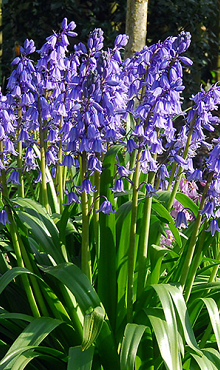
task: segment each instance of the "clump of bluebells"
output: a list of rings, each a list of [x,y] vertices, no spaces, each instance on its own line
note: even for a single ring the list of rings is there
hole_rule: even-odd
[[[129,59],[123,60],[121,54],[128,41],[127,35],[118,35],[112,48],[105,51],[103,31],[97,28],[90,33],[87,45],[80,43],[73,46],[76,25],[65,18],[62,23],[61,30],[48,37],[45,44],[37,51],[33,40],[26,40],[20,50],[21,55],[12,61],[13,71],[8,80],[6,95],[0,94],[0,159],[2,206],[0,214],[0,222],[5,225],[9,222],[4,206],[5,198],[15,194],[15,187],[19,189],[19,196],[28,195],[25,188],[28,182],[34,188],[41,186],[41,201],[50,214],[51,209],[48,199],[48,187],[52,181],[59,201],[59,212],[71,204],[78,204],[83,215],[82,224],[83,235],[88,232],[87,228],[93,209],[97,221],[101,212],[107,215],[117,213],[119,195],[127,196],[132,202],[132,222],[136,223],[138,199],[147,199],[146,207],[151,211],[150,202],[164,191],[171,192],[167,207],[173,214],[175,210],[175,197],[184,178],[197,190],[196,184],[203,184],[203,197],[196,194],[201,220],[209,220],[206,230],[213,235],[219,230],[218,220],[220,212],[219,204],[220,188],[220,142],[218,138],[208,143],[205,132],[213,133],[220,119],[214,113],[220,103],[220,88],[217,83],[207,91],[203,89],[191,98],[189,109],[183,112],[183,70],[193,63],[185,54],[190,45],[191,37],[188,32],[183,32],[178,35],[144,48]],[[113,146],[121,147],[115,159],[115,172],[111,179],[110,189],[114,197],[114,204],[100,191],[100,183],[103,173],[107,170],[103,162]],[[182,207],[175,216],[176,228],[195,219],[190,212]],[[194,164],[197,151],[203,146],[208,155],[204,168],[196,168]],[[175,123],[176,117],[181,117],[183,123],[181,129],[177,130]],[[38,58],[37,62],[33,61],[37,52]],[[188,194],[186,190],[180,187],[180,191]],[[88,238],[83,243],[88,243]],[[131,228],[135,234],[135,228]]]

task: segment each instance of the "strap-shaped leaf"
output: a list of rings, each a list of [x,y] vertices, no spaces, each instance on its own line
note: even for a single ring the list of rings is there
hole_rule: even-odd
[[[216,339],[219,351],[220,351],[220,323],[219,312],[218,307],[214,299],[210,298],[202,298],[202,299],[206,306],[209,314],[212,326]]]
[[[147,327],[143,325],[131,324],[127,324],[125,331],[123,340],[122,345],[120,357],[120,370],[127,370],[134,369],[135,359],[139,344],[142,337],[146,328]]]
[[[18,212],[18,216],[20,220],[31,232],[34,238],[38,243],[42,245],[46,253],[50,255],[54,259],[57,264],[65,261],[65,260],[60,249],[59,233],[57,228],[52,218],[48,214],[43,206],[36,202],[30,199],[22,198],[16,198],[13,202],[21,206],[23,210]]]
[[[173,302],[169,293],[168,289],[166,289],[166,285],[160,284],[154,284],[153,287],[156,291],[158,295],[163,308],[167,326],[167,333],[170,351],[171,357],[171,364],[169,365],[169,369],[177,370],[181,370],[182,368],[180,357],[180,352],[182,349],[180,345],[179,347],[180,342],[179,341],[179,335],[176,316]]]
[[[194,202],[191,198],[189,198],[186,194],[178,192],[176,195],[176,199],[185,207],[183,208],[187,208],[192,211],[195,217],[197,217],[199,208]]]
[[[182,244],[178,229],[176,227],[174,221],[172,217],[165,207],[158,201],[155,199],[153,199],[152,205],[152,209],[159,215],[168,221],[168,225],[178,245],[181,247]]]
[[[50,318],[42,317],[36,319],[29,324],[13,343],[0,363],[0,370],[8,369],[12,368],[10,364],[14,363],[19,356],[20,355],[28,350],[33,348],[33,346],[37,346],[44,340],[46,336],[58,326],[63,323],[61,321]]]
[[[91,370],[93,360],[94,348],[92,347],[84,351],[82,350],[81,346],[78,346],[70,348],[69,353],[69,357],[67,370]]]
[[[101,330],[105,315],[105,313],[103,309],[99,306],[98,306],[90,313],[85,315],[84,319],[83,334],[82,349],[83,351],[89,348],[96,339],[98,336]]]

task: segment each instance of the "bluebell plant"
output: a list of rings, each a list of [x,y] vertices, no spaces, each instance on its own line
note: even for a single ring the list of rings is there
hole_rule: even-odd
[[[170,37],[153,45],[145,47],[131,58],[123,60],[121,54],[128,41],[127,35],[118,35],[112,49],[104,50],[104,37],[102,29],[96,29],[89,34],[87,46],[81,42],[74,45],[76,24],[64,18],[59,32],[54,32],[37,51],[33,40],[26,40],[20,50],[21,55],[12,61],[13,71],[8,79],[6,95],[0,94],[0,156],[1,200],[0,223],[10,228],[19,267],[27,267],[29,261],[23,262],[24,248],[16,226],[16,210],[9,199],[14,196],[15,188],[21,198],[28,196],[25,187],[28,181],[33,188],[40,182],[40,195],[38,199],[50,215],[54,213],[49,198],[49,186],[52,181],[57,199],[56,210],[62,216],[68,207],[77,206],[81,217],[81,269],[91,282],[99,278],[99,270],[106,268],[100,265],[103,252],[100,242],[100,220],[105,218],[105,228],[112,216],[116,221],[125,198],[130,202],[131,211],[127,255],[119,258],[127,258],[127,287],[126,300],[127,320],[131,323],[134,317],[134,280],[137,285],[136,298],[140,299],[146,287],[149,258],[151,218],[163,192],[167,193],[166,210],[171,212],[182,178],[202,184],[203,190],[198,205],[198,214],[194,217],[195,225],[189,240],[189,245],[179,282],[184,289],[186,282],[191,279],[186,289],[186,301],[189,296],[195,275],[188,274],[201,228],[206,232],[211,232],[212,237],[219,231],[220,159],[220,143],[218,137],[207,141],[206,133],[213,133],[219,122],[216,112],[220,103],[220,87],[216,83],[207,91],[203,88],[188,102],[188,108],[184,110],[183,83],[183,71],[193,63],[185,54],[190,45],[191,35],[187,32],[181,32],[177,37]],[[34,316],[40,315],[28,282],[23,280]],[[205,148],[207,154],[203,167],[197,168],[194,160],[200,147]],[[174,227],[188,226],[185,211],[178,212]],[[161,219],[161,229],[157,230],[154,242],[159,247],[165,221]],[[141,233],[137,240],[138,214],[141,207]],[[114,153],[114,165],[109,170],[108,157]],[[92,263],[93,246],[98,256],[96,264]],[[108,176],[108,189],[104,186],[105,176]],[[175,123],[181,121],[180,130]],[[91,218],[93,223],[93,235],[91,231]],[[33,61],[38,53],[38,62]]]

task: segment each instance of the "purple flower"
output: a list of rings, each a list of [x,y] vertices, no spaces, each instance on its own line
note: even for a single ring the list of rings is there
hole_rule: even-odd
[[[207,218],[214,217],[214,203],[212,202],[208,202],[204,207],[202,211],[200,211],[201,216],[202,215],[205,214]]]
[[[105,200],[104,201],[101,205],[98,211],[96,211],[97,213],[101,212],[105,214],[115,213],[115,211],[113,211],[112,206],[110,202],[111,201]]]
[[[215,232],[218,231],[219,233],[220,229],[218,225],[218,223],[216,219],[212,219],[214,220],[211,220],[210,224],[207,230],[205,231],[211,231],[212,236],[214,236]]]
[[[0,223],[4,224],[3,225],[7,224],[11,224],[10,223],[8,219],[7,213],[3,208],[0,212]]]
[[[187,222],[185,213],[182,211],[180,212],[178,212],[177,217],[175,223],[176,227],[182,227],[182,224],[187,227]]]
[[[19,181],[19,172],[15,170],[13,170],[10,174],[8,179],[7,182],[12,182],[14,184],[21,185]]]
[[[152,185],[148,183],[146,185],[146,197],[158,196],[157,191],[157,189],[154,189]]]
[[[92,186],[91,182],[87,179],[83,180],[83,181],[79,190],[77,191],[80,193],[84,192],[88,193],[95,192],[97,191],[93,189],[95,189],[95,186]]]
[[[138,148],[138,146],[133,139],[129,139],[128,141],[127,139],[127,150],[129,153],[130,155],[133,151],[134,150]]]
[[[62,165],[64,166],[68,166],[66,167],[71,168],[71,165],[72,167],[74,163],[73,161],[73,157],[69,154],[67,155],[66,155],[63,159]]]
[[[69,205],[75,203],[80,203],[79,197],[78,197],[76,193],[72,192],[71,192],[69,193],[68,194],[68,198],[67,203],[64,203],[64,205]]]
[[[125,193],[126,191],[124,189],[124,184],[122,179],[117,179],[115,182],[115,183],[112,189],[113,192],[121,192]]]

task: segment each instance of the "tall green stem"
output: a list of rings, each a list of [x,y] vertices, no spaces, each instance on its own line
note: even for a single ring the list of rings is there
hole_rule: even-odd
[[[189,276],[187,284],[185,290],[185,301],[187,302],[190,296],[193,284],[196,274],[199,264],[200,258],[204,243],[206,234],[207,221],[205,221],[203,227],[203,229],[201,235],[199,239],[198,246],[193,264],[192,269],[189,273]]]
[[[187,250],[187,253],[185,258],[181,276],[180,277],[180,283],[184,289],[184,287],[188,276],[190,266],[191,264],[194,253],[195,248],[200,227],[202,218],[201,211],[204,207],[206,196],[213,177],[213,172],[211,172],[208,177],[208,179],[205,187],[203,193],[201,200],[199,209],[192,234],[190,240]]]
[[[135,248],[136,226],[137,218],[138,196],[138,192],[140,172],[140,163],[141,153],[142,151],[139,147],[136,160],[136,168],[133,181],[133,187],[132,210],[131,217],[130,236],[130,240],[128,256],[128,280],[127,303],[127,318],[128,322],[132,322],[133,314],[133,297],[134,275],[134,270],[135,252]]]
[[[99,259],[100,251],[100,230],[99,217],[99,213],[97,213],[98,208],[99,210],[100,204],[100,197],[99,199],[100,191],[100,175],[97,170],[94,175],[94,184],[96,187],[97,192],[96,192],[94,196],[97,198],[94,203],[93,210],[93,220],[94,232],[94,236],[96,252],[97,259]]]
[[[177,191],[179,187],[180,182],[182,177],[182,168],[180,165],[178,172],[177,177],[172,190],[167,206],[168,211],[170,211],[172,207]],[[187,141],[183,155],[183,158],[186,159],[188,154],[189,149],[192,137],[195,118],[193,118],[191,124],[190,129],[188,135]],[[177,165],[178,164],[174,163],[172,171],[171,176],[169,183],[168,190],[170,189],[174,176],[174,175]]]
[[[89,212],[88,199],[88,195],[85,191],[83,192],[82,193],[82,247],[81,262],[81,266],[82,270],[89,279],[92,282],[91,262],[90,250],[89,245]],[[86,175],[87,161],[86,152],[84,151],[82,155],[81,177],[82,182],[84,180]]]
[[[59,193],[60,212],[62,215],[63,207],[63,166],[61,165],[62,163],[62,138],[61,136],[59,143],[58,159],[58,163],[59,163],[57,167],[58,177],[57,175]],[[60,130],[61,130],[63,122],[63,116],[61,116],[60,121]]]
[[[17,265],[20,267],[25,268],[24,263],[22,257],[20,246],[18,238],[18,234],[15,222],[12,214],[10,209],[9,208],[7,209],[8,219],[10,223],[10,233],[17,261]],[[26,294],[33,314],[36,317],[40,317],[40,314],[35,298],[27,276],[22,274],[21,277]],[[8,198],[8,191],[6,183],[6,176],[5,171],[6,170],[2,169],[0,178],[4,197]],[[0,143],[0,150],[2,163],[4,163],[3,158],[3,144],[1,140]]]
[[[46,162],[45,147],[44,134],[43,127],[43,123],[41,115],[41,111],[40,102],[38,102],[39,114],[39,131],[40,143],[41,163],[41,169],[42,181],[41,185],[42,195],[42,203],[43,205],[46,209],[49,214],[51,212],[48,200],[47,188],[46,175]]]
[[[143,290],[145,285],[146,271],[146,265],[148,254],[149,235],[150,227],[151,210],[152,204],[152,197],[146,197],[145,200],[143,214],[143,221],[142,230],[140,238],[140,244],[138,262],[138,267],[139,265],[138,271],[137,292],[137,296],[139,297]],[[149,173],[148,183],[152,185],[153,187],[155,178],[155,173],[150,172],[152,173]]]
[[[23,167],[22,162],[22,141],[19,140],[18,143],[18,152],[17,161],[19,176],[19,180],[20,184],[18,188],[18,192],[20,197],[24,197],[24,180],[22,168]],[[22,110],[20,105],[18,108],[18,125],[19,129],[18,136],[20,132],[20,126]]]

